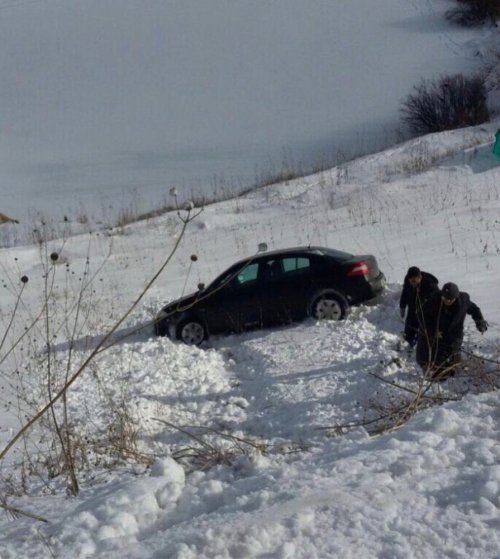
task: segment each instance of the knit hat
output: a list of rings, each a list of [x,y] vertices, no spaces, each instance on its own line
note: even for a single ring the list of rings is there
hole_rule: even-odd
[[[407,277],[410,278],[419,277],[421,274],[421,272],[419,268],[415,266],[411,266],[408,270],[407,273]]]
[[[444,284],[441,291],[441,294],[445,299],[450,300],[458,298],[459,294],[459,289],[458,287],[455,283],[449,282],[445,284]]]

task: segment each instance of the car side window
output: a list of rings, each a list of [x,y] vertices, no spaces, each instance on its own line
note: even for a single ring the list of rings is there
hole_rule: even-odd
[[[252,263],[247,266],[237,274],[232,283],[236,286],[246,285],[252,282],[257,280],[259,267],[259,263]]]
[[[288,257],[283,259],[283,268],[285,273],[289,273],[304,272],[310,270],[310,259],[306,257]]]

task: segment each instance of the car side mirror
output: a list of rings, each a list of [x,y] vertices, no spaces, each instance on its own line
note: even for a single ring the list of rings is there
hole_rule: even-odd
[[[203,291],[205,288],[205,284],[201,282],[197,285],[199,291]]]

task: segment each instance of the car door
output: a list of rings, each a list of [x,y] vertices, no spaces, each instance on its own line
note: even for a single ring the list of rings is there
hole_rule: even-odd
[[[205,321],[211,333],[224,332],[237,332],[257,326],[261,324],[260,312],[257,304],[259,273],[259,262],[251,262],[242,266],[235,266],[226,272],[219,283],[212,288],[212,292],[207,298],[203,310]]]
[[[304,255],[298,254],[284,256],[282,260],[283,273],[280,279],[279,286],[281,306],[289,317],[293,320],[300,320],[306,317],[310,295],[313,289],[312,284],[312,278],[311,259],[309,255]]]
[[[237,319],[239,330],[240,331],[256,328],[262,325],[261,307],[259,302],[260,288],[260,276],[259,272],[260,266],[260,262],[252,262],[239,272],[232,282],[231,305],[235,312]]]
[[[279,323],[287,323],[304,318],[307,313],[307,295],[311,290],[311,269],[309,256],[293,255],[286,256],[272,257],[262,262],[261,272],[262,276],[261,286],[260,303],[262,309],[263,323],[269,325]]]

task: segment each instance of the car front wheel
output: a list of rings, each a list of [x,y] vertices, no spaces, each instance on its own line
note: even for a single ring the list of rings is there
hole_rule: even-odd
[[[347,311],[348,305],[343,297],[332,294],[324,294],[315,300],[312,306],[312,316],[318,320],[341,320],[345,318]]]
[[[176,336],[177,334],[177,339],[189,345],[194,345],[199,346],[206,338],[206,332],[204,327],[202,323],[195,319],[187,319],[180,323],[177,329]]]

